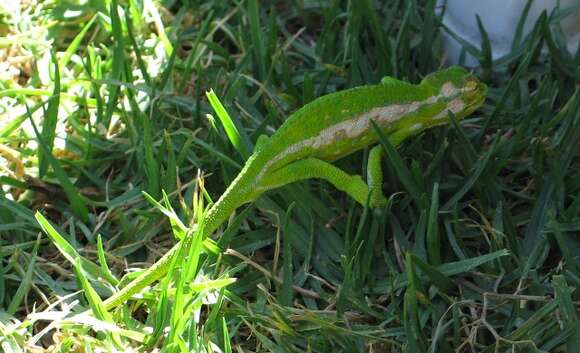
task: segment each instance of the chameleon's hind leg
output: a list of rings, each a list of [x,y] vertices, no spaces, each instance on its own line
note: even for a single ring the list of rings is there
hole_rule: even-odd
[[[326,180],[340,190],[345,192],[362,205],[366,205],[368,199],[370,207],[380,207],[386,205],[386,201],[385,197],[379,198],[375,196],[376,192],[365,183],[360,175],[350,175],[330,163],[314,158],[308,158],[306,159],[297,161],[275,171],[265,177],[259,184],[266,190],[276,188],[296,181],[314,178],[318,178]],[[376,188],[377,178],[373,170],[373,187]],[[379,167],[380,165],[380,153],[379,156]]]

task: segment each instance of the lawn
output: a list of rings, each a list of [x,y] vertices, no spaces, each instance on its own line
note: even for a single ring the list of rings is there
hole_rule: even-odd
[[[580,352],[580,59],[580,51],[569,53],[557,24],[579,8],[559,8],[538,18],[530,34],[518,30],[510,54],[494,60],[484,27],[481,48],[461,43],[480,63],[472,72],[490,87],[485,103],[470,117],[416,135],[383,157],[385,208],[365,208],[323,180],[302,181],[279,188],[238,209],[220,229],[206,239],[198,238],[206,209],[223,193],[241,169],[261,135],[271,135],[293,112],[320,96],[356,86],[379,83],[385,75],[415,83],[447,65],[439,33],[445,32],[434,1],[312,0],[275,1],[271,0],[12,0],[0,2],[0,346],[4,352],[524,352]],[[193,237],[160,280],[115,309],[107,310],[102,302],[154,263],[183,237]],[[367,148],[333,163],[349,173],[366,175]],[[213,91],[225,110],[215,112],[205,92]]]

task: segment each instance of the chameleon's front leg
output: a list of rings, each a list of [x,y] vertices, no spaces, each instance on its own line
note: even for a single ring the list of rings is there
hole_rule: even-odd
[[[362,205],[369,203],[369,207],[373,208],[385,206],[387,200],[382,193],[382,172],[380,162],[381,154],[380,149],[373,148],[369,156],[368,177],[368,186],[363,180],[360,175],[350,175],[333,165],[325,161],[314,158],[309,158],[296,161],[269,174],[259,183],[263,191],[276,188],[296,181],[315,178],[319,178],[327,181],[340,190],[346,193]]]
[[[383,180],[383,173],[381,163],[381,159],[382,155],[383,147],[379,145],[372,147],[369,153],[367,165],[367,181],[371,194],[369,203],[371,207],[378,207],[386,205],[386,200],[382,190]]]

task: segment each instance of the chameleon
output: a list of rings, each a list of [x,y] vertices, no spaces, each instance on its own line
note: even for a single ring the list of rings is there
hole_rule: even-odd
[[[373,208],[379,208],[387,203],[382,191],[381,146],[377,145],[378,137],[373,127],[372,121],[384,132],[393,146],[398,146],[407,138],[435,126],[449,123],[449,115],[451,111],[458,120],[472,114],[485,101],[487,86],[463,68],[455,66],[428,74],[418,85],[388,77],[384,78],[380,84],[356,87],[322,96],[305,105],[289,116],[271,137],[260,136],[252,153],[237,176],[217,201],[209,208],[203,220],[202,235],[205,239],[222,225],[238,207],[255,200],[265,192],[300,180],[317,178],[325,180],[363,205]],[[143,271],[138,277],[104,301],[105,308],[111,309],[121,304],[166,274],[179,248],[179,242],[149,268]],[[331,163],[362,148],[373,146],[369,152],[366,183],[360,175],[350,175]],[[190,234],[181,240],[187,247],[194,237]]]

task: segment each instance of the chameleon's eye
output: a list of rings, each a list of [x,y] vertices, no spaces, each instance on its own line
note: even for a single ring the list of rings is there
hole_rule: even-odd
[[[478,85],[476,81],[471,79],[470,79],[466,82],[465,86],[465,90],[468,92],[474,91],[476,90]]]

